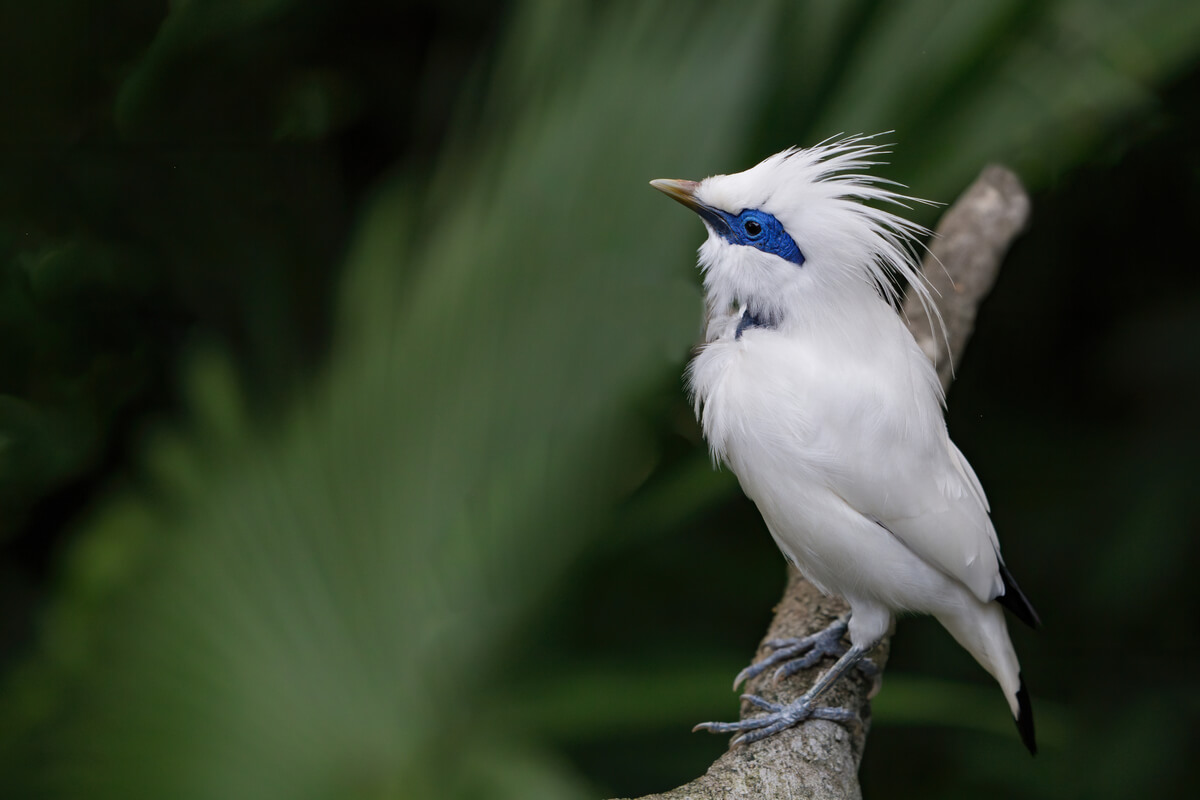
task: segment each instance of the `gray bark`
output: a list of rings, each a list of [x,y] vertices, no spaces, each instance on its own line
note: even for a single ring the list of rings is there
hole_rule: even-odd
[[[903,309],[914,336],[937,366],[944,388],[953,380],[952,363],[960,361],[974,326],[978,306],[992,288],[1005,252],[1027,222],[1031,202],[1016,176],[1001,166],[989,166],[942,217],[923,265],[945,325],[945,340],[930,324],[916,299],[910,292]],[[646,796],[638,800],[709,800],[739,798],[776,800],[860,798],[861,793],[857,775],[869,728],[872,682],[855,670],[832,687],[821,704],[859,710],[863,725],[845,726],[831,721],[811,720],[766,739],[727,751],[699,778],[672,791]],[[823,628],[849,609],[840,598],[824,596],[789,566],[787,588],[763,640],[806,636]],[[806,691],[831,661],[827,661],[774,685],[770,669],[743,688],[778,703],[790,703]],[[890,635],[869,655],[882,670],[887,661]],[[762,713],[744,701],[741,716]],[[765,657],[770,652],[761,644],[755,660]]]

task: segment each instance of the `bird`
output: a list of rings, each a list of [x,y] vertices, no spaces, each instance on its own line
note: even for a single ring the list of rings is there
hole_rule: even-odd
[[[732,746],[754,742],[814,718],[850,723],[859,718],[853,710],[818,705],[819,696],[851,668],[877,673],[867,656],[900,613],[931,614],[1000,685],[1027,750],[1037,754],[1033,712],[1003,610],[1036,629],[1041,620],[1005,565],[981,481],[946,430],[944,394],[933,365],[898,314],[899,280],[917,293],[930,319],[942,325],[915,254],[926,229],[888,210],[925,202],[898,192],[905,187],[870,173],[890,151],[877,134],[833,137],[809,148],[789,148],[740,173],[716,175],[700,180],[651,180],[651,186],[698,214],[708,232],[699,252],[707,324],[685,376],[698,421],[715,463],[732,470],[785,557],[820,591],[844,598],[851,612],[815,636],[769,643],[777,652],[740,673],[734,685],[781,661],[776,680],[813,665],[826,655],[838,657],[805,694],[790,704],[773,703],[753,694],[742,697],[767,713],[734,722],[703,722],[696,729],[736,734]]]

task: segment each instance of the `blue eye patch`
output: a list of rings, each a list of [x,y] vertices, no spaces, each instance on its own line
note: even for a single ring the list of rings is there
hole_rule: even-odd
[[[767,253],[771,253],[799,266],[803,265],[805,258],[795,242],[774,215],[755,209],[746,209],[735,215],[703,205],[698,211],[718,235],[733,244],[753,247]]]

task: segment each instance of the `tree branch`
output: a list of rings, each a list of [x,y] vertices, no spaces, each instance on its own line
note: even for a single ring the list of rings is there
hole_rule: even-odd
[[[993,285],[1005,252],[1028,220],[1030,201],[1016,175],[1001,166],[989,166],[942,217],[923,267],[946,327],[947,355],[940,331],[934,331],[915,297],[910,292],[903,309],[915,338],[936,365],[944,388],[953,380],[952,362],[960,360],[974,327],[977,308]],[[855,670],[832,687],[822,704],[858,709],[865,724],[849,727],[830,721],[812,720],[756,743],[727,751],[699,778],[679,788],[639,800],[715,800],[719,798],[820,798],[829,800],[862,796],[857,775],[870,722],[871,681]],[[808,635],[823,628],[849,609],[841,599],[824,596],[789,566],[787,587],[763,641]],[[827,662],[774,685],[769,670],[747,683],[746,691],[786,704],[798,698],[828,666]],[[870,655],[881,670],[885,666],[890,644],[890,633]],[[742,717],[761,712],[743,701]],[[769,654],[761,644],[756,658]]]

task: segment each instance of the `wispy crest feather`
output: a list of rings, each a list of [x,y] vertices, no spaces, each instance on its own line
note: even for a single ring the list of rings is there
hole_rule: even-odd
[[[888,145],[875,140],[883,134],[858,135],[830,138],[810,148],[790,148],[769,157],[745,172],[708,179],[703,186],[705,200],[735,213],[744,208],[767,208],[803,237],[797,239],[802,252],[814,251],[823,240],[833,247],[854,247],[840,260],[841,269],[826,269],[819,281],[868,280],[882,297],[898,308],[902,297],[894,277],[914,291],[934,328],[945,330],[929,285],[921,271],[917,250],[919,240],[930,233],[926,228],[879,206],[893,206],[908,209],[914,205],[934,203],[901,193],[902,184],[867,173],[870,168],[886,162],[879,158],[889,153]],[[716,305],[731,300],[718,291],[709,294]]]
[[[918,294],[923,309],[928,315],[940,317],[932,300],[931,289],[921,270],[916,248],[919,240],[931,233],[927,228],[891,212],[867,203],[882,203],[910,210],[914,204],[937,205],[933,202],[894,190],[906,188],[903,184],[862,171],[887,163],[878,157],[890,154],[890,144],[874,141],[880,136],[889,135],[889,131],[877,134],[860,134],[828,139],[810,148],[790,148],[765,160],[798,181],[808,181],[826,190],[826,199],[842,209],[863,218],[875,240],[876,258],[869,262],[870,277],[882,296],[898,308],[902,298],[893,276],[897,276]]]

